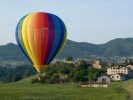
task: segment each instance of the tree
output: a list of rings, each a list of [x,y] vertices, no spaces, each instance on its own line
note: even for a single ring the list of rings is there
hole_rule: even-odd
[[[125,61],[125,65],[129,65],[127,64],[129,63],[127,59]]]
[[[72,56],[68,56],[66,59],[66,61],[73,61],[73,57]]]
[[[115,66],[115,62],[112,62],[111,65],[113,68]]]
[[[70,69],[67,67],[65,66],[60,69],[60,73],[66,75],[64,74],[69,74],[70,73]]]
[[[51,80],[58,79],[59,79],[59,75],[58,74],[54,74],[51,78]]]
[[[129,60],[129,65],[133,65],[132,59]]]
[[[72,79],[74,82],[78,82],[83,80],[82,79],[84,78],[84,72],[81,70],[75,70],[75,73],[73,78]]]
[[[8,74],[4,79],[3,82],[8,83],[8,82],[12,82],[12,76]]]
[[[14,76],[14,82],[18,81],[22,79],[22,77],[18,71]]]
[[[83,60],[79,63],[81,64],[77,67],[80,67],[82,69],[86,69],[91,65],[87,63],[87,62]]]
[[[25,78],[29,76],[30,76],[30,74],[29,70],[26,70],[23,76],[23,78]]]
[[[82,80],[83,76],[79,74],[78,74],[74,76],[72,80],[75,82],[78,82]]]
[[[94,73],[92,72],[91,71],[88,75],[88,79],[92,81],[94,80]]]

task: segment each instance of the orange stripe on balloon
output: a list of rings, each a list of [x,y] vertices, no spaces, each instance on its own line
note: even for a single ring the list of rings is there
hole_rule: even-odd
[[[35,18],[34,27],[34,40],[35,46],[37,57],[38,61],[39,60],[38,64],[41,65],[41,29],[40,31],[41,27],[41,13],[37,13]]]

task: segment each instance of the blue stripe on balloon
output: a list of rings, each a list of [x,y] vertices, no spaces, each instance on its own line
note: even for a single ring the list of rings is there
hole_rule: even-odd
[[[18,26],[19,28],[20,22],[28,15],[24,16],[25,17],[21,18],[17,25],[16,30],[16,34],[15,35],[17,43],[21,50],[31,63],[32,63],[32,62],[29,57],[28,57],[26,53],[21,45],[20,40],[19,42],[18,30],[19,32]]]
[[[60,26],[60,24],[58,20],[55,16],[56,15],[52,15],[53,21],[54,19],[55,32],[55,36],[53,46],[50,54],[46,62],[46,64],[51,61],[51,59],[55,53],[59,43],[61,31]]]
[[[61,46],[65,35],[64,34],[64,25],[60,18],[59,19],[56,15],[56,17],[58,20],[60,24],[61,33],[59,42],[55,52],[49,61],[46,63],[47,65],[53,60]]]

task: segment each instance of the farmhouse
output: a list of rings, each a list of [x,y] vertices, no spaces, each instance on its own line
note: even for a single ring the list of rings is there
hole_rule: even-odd
[[[95,61],[95,64],[94,62],[93,67],[97,69],[101,69],[101,66],[99,61]]]
[[[70,64],[74,64],[74,61],[65,61],[65,63]]]
[[[107,71],[107,75],[119,74],[120,73],[127,75],[130,75],[131,74],[131,70],[129,68],[125,67],[110,67],[112,68],[108,68]]]
[[[118,67],[112,67],[107,69],[107,75],[110,76],[111,80],[114,81],[122,81],[127,79],[127,78],[132,76],[132,72],[130,68],[126,67],[120,67],[116,66]]]
[[[104,88],[108,87],[108,84],[107,83],[99,82],[89,82],[87,83],[81,83],[81,87],[106,87]]]
[[[97,82],[103,82],[106,83],[104,82],[109,83],[111,81],[110,77],[106,75],[102,75],[104,76],[100,76],[97,80]]]
[[[133,65],[127,65],[126,67],[132,70],[133,70]]]
[[[124,74],[120,73],[116,74],[110,75],[112,81],[122,81],[126,80],[128,76]]]

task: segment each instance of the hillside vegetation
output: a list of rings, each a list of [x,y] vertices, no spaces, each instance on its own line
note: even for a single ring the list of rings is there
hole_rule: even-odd
[[[89,43],[81,42],[76,42],[69,40],[67,40],[66,45],[62,52],[61,52],[57,58],[66,58],[68,56],[73,56],[75,58],[86,58],[90,56],[91,55],[108,56],[106,57],[115,56],[133,56],[133,38],[128,38],[124,39],[118,38],[120,39],[115,39],[103,44],[97,44],[99,45]],[[26,58],[17,45],[12,43],[9,43],[9,44],[1,46],[0,47],[0,59],[5,61],[6,60],[10,60],[23,61],[27,60]]]
[[[86,57],[86,58],[90,55],[94,55],[105,56],[109,57],[114,56],[133,56],[133,38],[125,38],[127,39],[117,38],[119,39],[115,39],[103,44],[97,44],[99,45],[89,43],[81,42],[76,42],[68,40],[65,47],[62,52],[59,56],[59,57],[63,57],[62,58],[66,56],[70,55],[77,58],[84,57],[82,58]]]

